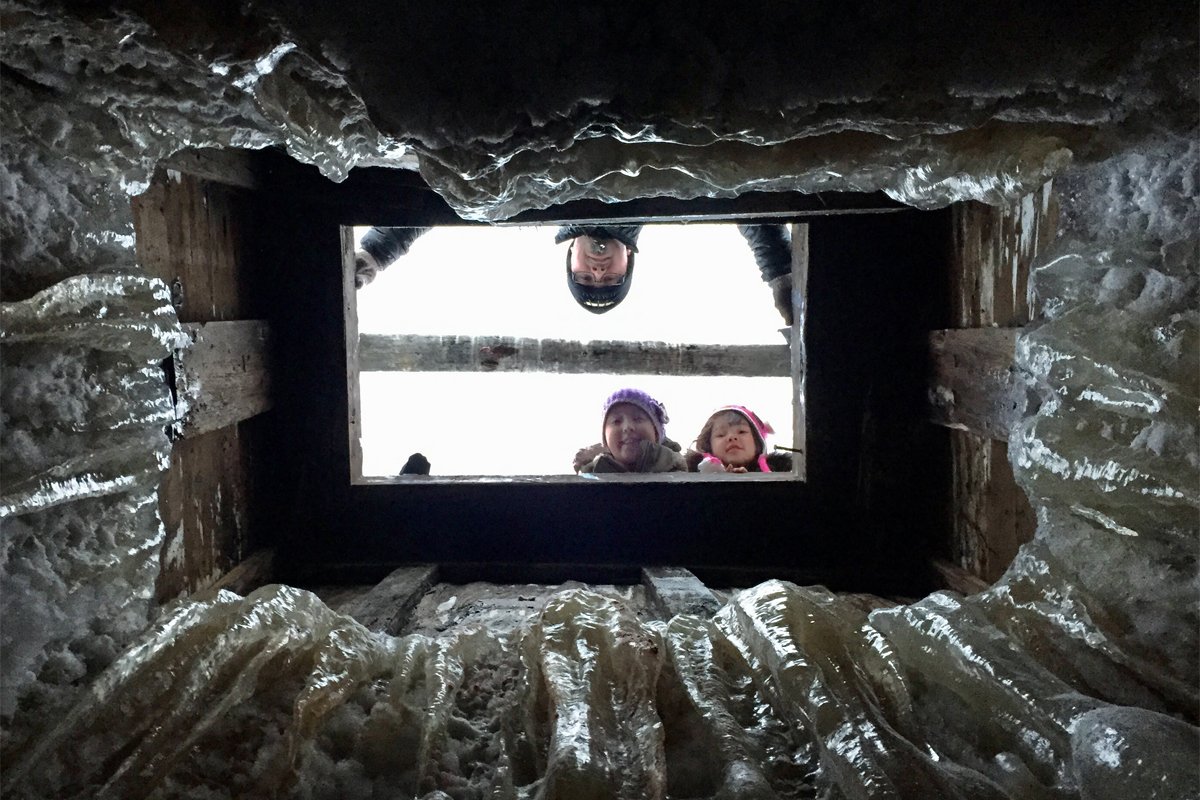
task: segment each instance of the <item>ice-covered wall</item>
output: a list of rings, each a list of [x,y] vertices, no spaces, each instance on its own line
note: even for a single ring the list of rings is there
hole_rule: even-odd
[[[447,4],[375,4],[352,15],[337,6],[130,4],[127,12],[8,2],[4,8],[0,157],[2,500],[0,527],[0,691],[5,795],[27,796],[356,796],[378,791],[560,796],[803,796],[834,787],[845,797],[1178,797],[1197,784],[1197,329],[1196,9],[1141,4],[1061,10],[1012,4],[923,13],[889,4],[849,11],[846,4],[791,4],[755,15],[716,6],[659,4],[628,19],[586,4],[555,13],[530,3],[503,15]],[[422,174],[467,216],[494,217],[579,196],[714,195],[754,188],[882,190],[920,206],[973,197],[1003,203],[1055,173],[1065,209],[1060,247],[1034,277],[1047,322],[1021,340],[1020,365],[1046,400],[1010,443],[1018,476],[1039,510],[1038,535],[994,589],[966,600],[946,594],[872,613],[857,600],[771,582],[743,595],[711,620],[678,618],[665,627],[645,626],[607,598],[576,592],[556,598],[536,624],[504,635],[466,629],[435,639],[374,637],[305,594],[283,587],[177,605],[149,624],[160,531],[155,498],[171,404],[155,372],[175,329],[165,288],[138,275],[129,202],[159,158],[187,146],[260,147],[276,143],[337,179],[357,163],[386,163],[407,144],[420,153]]]

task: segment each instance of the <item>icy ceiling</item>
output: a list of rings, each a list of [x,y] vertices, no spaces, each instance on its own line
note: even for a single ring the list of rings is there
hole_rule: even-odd
[[[2,421],[2,789],[11,797],[179,796],[678,797],[1144,798],[1189,796],[1197,784],[1198,343],[1196,6],[1192,4],[969,4],[923,11],[905,4],[790,3],[759,12],[722,5],[663,3],[618,13],[598,5],[331,4],[139,3],[111,6],[7,3],[3,6],[0,174]],[[1038,535],[994,589],[966,599],[939,593],[910,606],[871,610],[858,600],[773,582],[741,595],[713,618],[647,625],[607,597],[576,591],[554,599],[535,623],[509,632],[458,629],[439,638],[374,636],[305,593],[285,587],[151,608],[161,534],[155,487],[169,449],[160,429],[170,403],[153,373],[176,327],[164,287],[137,274],[129,203],[161,157],[190,146],[259,148],[277,144],[338,180],[354,167],[417,155],[422,175],[465,216],[496,218],[576,197],[709,196],[755,189],[882,190],[915,205],[1012,200],[1054,175],[1065,208],[1059,247],[1034,276],[1046,322],[1021,339],[1017,364],[1044,401],[1009,443],[1018,477],[1038,509]]]

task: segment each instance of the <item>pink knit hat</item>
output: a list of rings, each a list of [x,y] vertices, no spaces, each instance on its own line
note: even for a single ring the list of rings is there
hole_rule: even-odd
[[[755,439],[758,451],[758,457],[757,462],[761,472],[771,472],[766,460],[766,437],[775,433],[771,425],[763,420],[751,410],[742,405],[727,405],[716,409],[709,416],[709,420],[721,413],[732,412],[739,414],[749,422]]]

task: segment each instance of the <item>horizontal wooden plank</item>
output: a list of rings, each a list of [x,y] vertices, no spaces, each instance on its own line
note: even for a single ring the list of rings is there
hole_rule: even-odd
[[[761,221],[793,221],[832,215],[891,213],[910,210],[907,206],[881,193],[829,192],[808,194],[796,192],[747,192],[731,198],[699,198],[681,199],[666,197],[654,197],[615,202],[585,199],[570,201],[549,208],[525,211],[496,224],[503,225],[557,224],[567,221],[577,224],[642,224],[660,222],[681,222],[735,220],[740,222]]]
[[[719,604],[714,594],[692,573],[687,569],[675,567],[647,567],[642,570],[642,582],[645,587],[648,601],[662,619],[669,619],[680,613],[699,615],[706,617],[712,616],[718,609]]]
[[[932,421],[950,428],[968,431],[987,438],[1007,441],[1010,430],[1025,415],[1028,391],[1016,375],[1014,365],[1015,342],[1020,328],[981,328],[976,329],[932,331],[929,337],[931,360],[930,396]]]
[[[342,613],[352,617],[369,629],[394,635],[399,633],[425,594],[437,582],[437,566],[424,565],[396,569],[367,593],[350,601],[347,605],[338,609]]]
[[[787,377],[791,375],[788,345],[717,345],[671,344],[659,342],[577,341],[502,337],[434,336],[403,335],[399,336],[364,334],[359,337],[358,365],[360,371],[536,372],[574,374],[586,373]]]
[[[159,167],[172,170],[213,182],[250,189],[260,188],[261,184],[257,176],[252,152],[238,149],[199,148],[179,151],[160,162]]]
[[[178,433],[182,436],[192,436],[225,427],[268,410],[271,406],[271,386],[268,356],[269,326],[264,320],[241,320],[225,322],[191,323],[182,326],[190,344],[176,351],[174,357]]]

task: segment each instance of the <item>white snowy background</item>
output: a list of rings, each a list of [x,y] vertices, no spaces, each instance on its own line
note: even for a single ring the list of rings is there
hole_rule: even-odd
[[[746,243],[733,224],[647,225],[641,233],[632,288],[623,304],[605,314],[595,315],[574,303],[565,284],[565,244],[553,244],[555,227],[442,227],[429,232],[415,242],[408,253],[357,294],[359,333],[497,336],[591,340],[658,341],[671,343],[780,344],[782,323]],[[580,447],[600,441],[602,401],[623,385],[640,387],[664,403],[670,417],[666,434],[687,448],[714,407],[737,402],[755,410],[781,433],[774,440],[788,446],[793,419],[790,378],[698,377],[508,373],[363,373],[360,377],[363,473],[369,476],[395,475],[412,452],[422,452],[431,462],[433,475],[524,475],[572,473],[572,457]],[[355,228],[359,240],[368,228]]]

